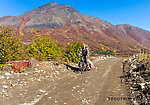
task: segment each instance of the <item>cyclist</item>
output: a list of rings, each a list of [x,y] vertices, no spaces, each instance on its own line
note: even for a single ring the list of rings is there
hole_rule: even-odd
[[[81,62],[85,61],[86,64],[87,62],[87,69],[91,69],[89,67],[89,50],[87,45],[85,44],[83,44],[83,48],[81,49],[79,53],[79,58],[81,53],[82,53]]]

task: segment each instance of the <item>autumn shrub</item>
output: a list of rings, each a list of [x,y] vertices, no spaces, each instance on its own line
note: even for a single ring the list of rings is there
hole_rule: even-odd
[[[30,57],[33,57],[38,60],[50,60],[54,58],[59,56],[62,52],[61,47],[55,43],[58,41],[55,41],[50,37],[46,35],[42,36],[42,35],[37,36],[39,37],[34,37],[33,40],[27,48],[28,54]]]
[[[26,55],[24,48],[24,47],[21,42],[21,38],[14,34],[12,29],[7,27],[1,26],[0,29],[0,64],[4,63],[8,61],[19,60],[23,60],[21,59],[27,58]]]
[[[12,71],[17,72],[21,72],[25,71],[25,69],[31,65],[31,62],[13,62],[11,63],[12,65]]]
[[[90,38],[84,35],[83,38],[88,41],[90,41]]]
[[[67,62],[72,61],[70,62],[75,62],[76,63],[80,61],[80,58],[78,57],[81,47],[82,49],[82,44],[80,42],[77,42],[73,43],[69,43],[67,47],[67,49],[64,54],[63,56]]]
[[[113,47],[109,45],[104,42],[100,41],[97,41],[98,44],[101,44],[105,46],[111,47]]]

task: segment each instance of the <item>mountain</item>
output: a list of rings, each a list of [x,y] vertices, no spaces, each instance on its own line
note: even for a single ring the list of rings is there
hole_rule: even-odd
[[[98,18],[90,17],[92,16],[82,14],[76,10],[76,9],[71,6],[65,5],[59,5],[55,2],[54,2],[47,4],[39,7],[39,8],[32,10],[19,16],[12,16],[0,17],[0,25],[10,25],[14,26],[18,34],[19,34],[23,37],[23,41],[25,42],[30,41],[33,36],[34,35],[41,34],[45,34],[50,36],[54,39],[58,40],[58,44],[59,42],[65,46],[69,42],[79,41],[85,43],[89,45],[91,49],[96,50],[101,49],[103,46],[103,50],[116,50],[120,52],[128,52],[139,51],[139,49],[143,48],[150,49],[150,32],[147,31],[137,27],[126,24],[118,25],[113,25],[110,23],[102,20]]]

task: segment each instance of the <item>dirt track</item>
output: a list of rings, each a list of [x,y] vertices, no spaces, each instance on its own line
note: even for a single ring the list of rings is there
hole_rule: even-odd
[[[122,58],[106,58],[102,60],[100,58],[96,58],[94,62],[95,68],[90,71],[86,71],[83,75],[78,72],[74,72],[72,71],[77,69],[76,68],[72,68],[72,70],[68,70],[60,75],[59,75],[57,79],[51,80],[44,80],[37,84],[38,85],[33,85],[26,87],[27,92],[23,90],[25,89],[17,89],[12,92],[13,93],[11,98],[2,101],[1,105],[15,105],[19,104],[24,105],[76,105],[82,105],[86,104],[93,105],[126,105],[126,101],[124,100],[120,100],[116,101],[115,99],[111,100],[110,101],[110,97],[114,97],[113,98],[117,97],[121,98],[122,97],[127,97],[124,83],[121,83],[119,78],[117,77],[121,75],[122,72],[121,67]]]

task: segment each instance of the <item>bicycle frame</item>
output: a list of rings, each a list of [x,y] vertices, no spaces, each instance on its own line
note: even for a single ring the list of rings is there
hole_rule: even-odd
[[[85,70],[85,68],[84,65],[85,67],[85,62],[81,62],[80,65],[80,70],[82,75]]]
[[[82,62],[81,65],[82,65],[81,68],[81,74],[83,74],[85,68],[84,67],[84,62]]]
[[[79,69],[81,72],[82,75],[83,73],[87,68],[87,66],[86,64],[86,67],[84,67],[86,63],[87,64],[87,63],[84,57],[83,60],[81,56],[81,61]]]

